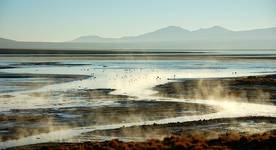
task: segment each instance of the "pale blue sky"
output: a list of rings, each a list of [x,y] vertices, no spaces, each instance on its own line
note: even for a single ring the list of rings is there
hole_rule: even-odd
[[[249,29],[271,27],[276,26],[276,0],[0,0],[0,37],[8,38],[17,40],[28,41],[65,41],[73,39],[79,36],[88,35],[97,35],[105,37],[117,37],[135,35],[151,31],[171,25],[180,26],[187,29],[194,30],[200,28],[205,28],[217,25],[236,30],[244,30]]]

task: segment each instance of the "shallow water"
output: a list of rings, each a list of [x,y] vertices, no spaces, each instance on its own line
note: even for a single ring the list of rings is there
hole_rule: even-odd
[[[217,112],[211,112],[204,114],[181,114],[165,117],[149,119],[145,117],[141,116],[131,122],[127,119],[122,122],[111,122],[108,124],[96,125],[99,120],[95,120],[96,123],[85,123],[81,125],[72,125],[64,119],[69,115],[63,112],[63,122],[67,128],[63,130],[52,130],[48,133],[37,133],[31,136],[23,137],[18,140],[10,140],[0,143],[1,147],[8,147],[12,146],[54,141],[64,141],[84,133],[99,130],[116,128],[136,125],[151,124],[157,123],[162,124],[174,122],[181,122],[206,119],[232,117],[255,116],[269,116],[276,117],[276,106],[269,104],[253,104],[221,100],[217,99],[211,100],[192,100],[168,98],[162,98],[154,95],[156,92],[151,89],[155,86],[164,83],[171,82],[167,79],[200,78],[234,77],[254,75],[271,74],[276,73],[276,60],[175,60],[83,60],[75,58],[71,60],[59,60],[54,63],[34,63],[24,59],[19,61],[3,60],[0,61],[0,66],[12,66],[15,68],[5,69],[0,69],[0,73],[25,74],[86,75],[90,76],[89,78],[66,82],[57,82],[60,78],[0,78],[0,114],[12,114],[14,110],[23,113],[29,110],[49,110],[45,113],[53,115],[60,115],[60,112],[52,110],[48,112],[51,109],[60,110],[66,108],[81,108],[88,107],[91,109],[111,107],[125,107],[132,109],[133,105],[123,105],[119,103],[118,99],[107,98],[101,99],[86,97],[86,98],[75,96],[66,96],[66,94],[75,91],[87,89],[116,89],[110,93],[116,95],[125,95],[130,97],[122,99],[126,101],[149,101],[166,102],[195,103],[214,108]],[[71,120],[77,119],[77,115],[70,114]],[[1,124],[0,127],[1,132],[6,130]],[[27,87],[28,83],[36,83]],[[150,103],[144,103],[145,106],[153,104]],[[44,93],[34,95],[34,93]],[[50,60],[48,62],[54,62]]]

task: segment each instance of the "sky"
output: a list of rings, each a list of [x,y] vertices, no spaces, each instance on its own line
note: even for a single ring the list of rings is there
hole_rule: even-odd
[[[206,28],[218,25],[233,30],[245,30],[270,27],[276,27],[276,0],[0,0],[0,37],[21,41],[29,41],[56,42],[69,41],[80,36],[95,35],[106,37],[117,37],[138,35],[156,30],[168,26],[179,26],[191,30],[195,30],[201,28]]]

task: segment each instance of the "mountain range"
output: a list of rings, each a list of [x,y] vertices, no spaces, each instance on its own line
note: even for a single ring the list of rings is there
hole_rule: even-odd
[[[76,39],[70,42],[80,42],[84,43],[99,42],[171,42],[192,41],[196,41],[203,40],[207,41],[212,40],[218,41],[223,40],[251,40],[276,39],[276,27],[274,28],[259,29],[244,31],[232,31],[219,26],[216,26],[209,28],[192,31],[187,30],[180,27],[174,26],[171,26],[157,30],[153,32],[142,34],[143,35],[125,37],[119,38],[104,38],[97,36],[83,36]]]
[[[219,26],[215,26],[210,28],[206,28],[200,29],[194,31],[190,31],[177,26],[169,26],[164,28],[151,32],[136,36],[132,36],[117,38],[105,38],[98,36],[82,36],[70,41],[62,42],[20,42],[7,39],[0,38],[0,48],[19,49],[77,49],[81,50],[98,49],[276,49],[276,27],[241,31],[235,31],[229,30]]]

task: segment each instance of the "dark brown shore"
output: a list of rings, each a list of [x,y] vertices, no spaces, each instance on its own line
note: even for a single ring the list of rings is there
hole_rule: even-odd
[[[274,150],[276,143],[276,131],[273,130],[262,133],[255,134],[245,135],[235,132],[231,132],[223,134],[218,135],[217,139],[207,139],[203,133],[197,132],[193,134],[187,135],[175,136],[171,136],[167,137],[162,140],[156,140],[154,139],[143,142],[123,142],[115,139],[110,141],[98,142],[69,143],[50,143],[31,145],[12,148],[10,150],[26,150],[30,149],[37,150],[67,150],[71,149],[78,150],[112,150],[116,149],[121,150],[121,149],[128,150],[138,150],[142,149],[157,150],[167,150],[190,149],[202,150],[205,149],[212,149],[219,150],[232,149],[236,150],[251,149]]]

